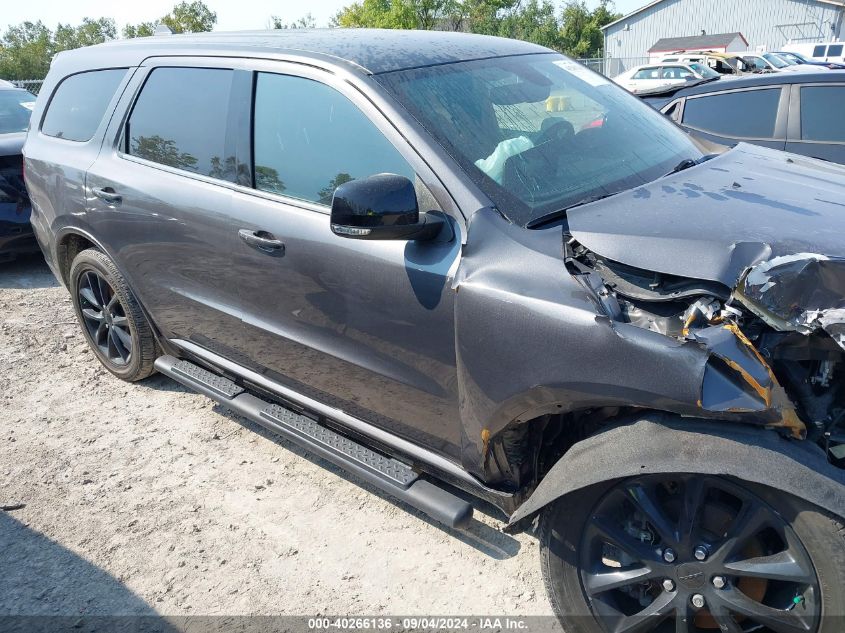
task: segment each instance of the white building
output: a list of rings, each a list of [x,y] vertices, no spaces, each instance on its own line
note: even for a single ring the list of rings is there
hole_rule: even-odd
[[[608,64],[608,70],[613,73],[636,64],[647,62],[658,41],[664,38],[699,37],[709,34],[740,35],[750,51],[775,50],[790,42],[834,41],[842,38],[845,21],[845,0],[656,0],[604,27],[605,57],[613,58],[615,63]],[[726,50],[735,51],[737,43],[733,41],[726,44]]]

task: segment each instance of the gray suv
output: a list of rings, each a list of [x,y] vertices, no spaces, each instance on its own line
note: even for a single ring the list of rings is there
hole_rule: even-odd
[[[551,603],[567,631],[841,631],[845,612],[845,380],[845,168],[744,143],[718,156],[704,154],[680,128],[625,91],[556,52],[524,42],[456,33],[337,30],[150,37],[58,54],[38,98],[24,151],[34,230],[48,263],[71,294],[81,328],[99,361],[117,377],[134,382],[158,371],[340,466],[400,501],[456,529],[468,524],[475,504],[506,516],[505,530],[536,533]]]

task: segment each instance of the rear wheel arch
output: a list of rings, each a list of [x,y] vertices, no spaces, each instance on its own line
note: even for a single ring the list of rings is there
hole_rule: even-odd
[[[93,248],[104,253],[107,252],[93,237],[82,231],[75,229],[66,229],[57,235],[56,240],[56,260],[59,271],[62,277],[61,281],[68,287],[70,269],[74,260],[79,253],[90,248]]]

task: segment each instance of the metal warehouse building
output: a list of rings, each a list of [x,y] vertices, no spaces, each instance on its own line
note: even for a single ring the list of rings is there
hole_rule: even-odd
[[[660,39],[717,34],[729,34],[740,33],[748,44],[748,50],[776,50],[789,42],[842,40],[845,17],[845,0],[656,0],[604,27],[605,57],[614,60],[606,63],[607,74],[613,74],[631,66],[648,61],[649,53]]]

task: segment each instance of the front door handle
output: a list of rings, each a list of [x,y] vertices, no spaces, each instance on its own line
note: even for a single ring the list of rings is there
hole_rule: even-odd
[[[270,253],[279,254],[283,253],[285,246],[283,242],[277,239],[271,234],[265,231],[245,229],[240,229],[238,232],[239,237],[249,245],[260,250]]]
[[[122,196],[116,193],[112,187],[105,187],[103,188],[93,188],[92,191],[95,196],[111,204],[120,204],[122,200]]]

